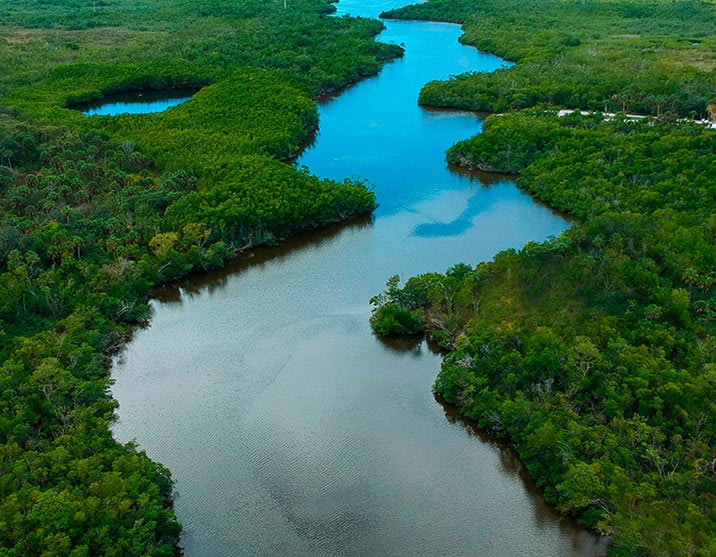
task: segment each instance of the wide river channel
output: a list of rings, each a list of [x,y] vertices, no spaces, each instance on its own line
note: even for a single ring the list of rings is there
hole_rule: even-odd
[[[150,327],[138,331],[113,368],[113,394],[121,406],[114,434],[120,441],[136,440],[142,450],[171,469],[176,483],[176,512],[184,527],[182,543],[188,556],[285,555],[565,556],[602,554],[604,546],[592,535],[547,507],[511,451],[486,439],[434,400],[431,389],[442,359],[424,342],[382,342],[371,333],[369,297],[381,291],[389,275],[441,271],[460,261],[476,264],[502,250],[557,235],[570,224],[520,191],[506,178],[462,175],[447,168],[443,153],[450,144],[479,132],[481,120],[473,114],[427,111],[417,107],[417,93],[425,82],[470,70],[493,71],[505,62],[457,43],[461,28],[446,24],[388,21],[380,40],[405,44],[405,57],[387,65],[379,76],[362,82],[320,106],[320,134],[297,162],[319,176],[337,178],[361,176],[373,183],[380,206],[372,219],[295,239],[277,248],[259,250],[223,272],[197,277],[156,294]],[[340,0],[340,13],[373,17],[396,3]]]

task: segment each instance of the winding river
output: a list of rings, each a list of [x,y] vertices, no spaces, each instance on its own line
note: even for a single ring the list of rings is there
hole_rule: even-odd
[[[381,290],[390,275],[442,271],[454,263],[487,260],[500,250],[560,233],[568,223],[518,190],[510,180],[453,173],[444,163],[444,150],[453,142],[479,132],[480,120],[473,114],[425,111],[415,105],[421,84],[467,70],[493,71],[504,62],[458,44],[459,27],[436,23],[389,22],[380,40],[405,44],[406,57],[387,65],[379,76],[363,81],[320,107],[320,134],[297,163],[324,177],[364,176],[374,185],[380,207],[372,219],[291,240],[278,248],[260,250],[220,273],[201,276],[157,293],[150,327],[139,331],[115,365],[113,394],[121,404],[114,434],[122,441],[136,440],[147,453],[170,468],[176,481],[176,511],[185,528],[182,539],[187,556],[280,555],[540,555],[599,555],[604,549],[591,534],[548,508],[511,451],[485,439],[433,399],[430,389],[441,360],[426,342],[382,342],[369,331],[369,298]],[[389,6],[363,0],[341,0],[341,11],[372,17]]]

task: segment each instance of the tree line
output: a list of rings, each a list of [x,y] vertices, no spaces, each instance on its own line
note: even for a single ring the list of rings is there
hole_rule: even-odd
[[[544,105],[557,105],[569,108],[615,112],[619,111],[660,116],[708,118],[707,105],[716,99],[716,41],[712,30],[716,27],[716,14],[711,3],[690,0],[673,2],[654,0],[631,2],[544,0],[488,0],[478,3],[471,0],[433,0],[384,14],[389,17],[416,19],[441,19],[463,24],[465,32],[460,41],[516,62],[516,66],[489,74],[465,73],[444,82],[431,82],[421,90],[420,103],[427,106],[456,108],[492,112],[501,112]]]
[[[262,1],[118,1],[34,0],[2,4],[0,13],[0,257],[0,555],[177,555],[181,529],[172,509],[172,474],[133,445],[115,442],[109,428],[118,407],[109,392],[111,360],[135,328],[151,318],[147,302],[151,288],[194,272],[219,268],[241,250],[278,241],[292,234],[372,212],[376,200],[363,182],[322,180],[291,164],[291,160],[310,139],[317,126],[316,98],[377,72],[385,60],[401,55],[402,49],[373,41],[382,26],[377,20],[327,17],[334,7],[322,0]],[[197,92],[189,102],[161,114],[109,117],[85,117],[72,106],[125,91],[188,89]]]
[[[492,261],[474,265],[459,263],[446,271],[411,277],[401,286],[398,276],[390,278],[383,293],[373,298],[372,324],[377,334],[428,334],[448,351],[433,389],[442,400],[513,445],[551,504],[610,538],[610,555],[710,555],[716,551],[715,385],[716,317],[716,132],[686,120],[706,116],[714,99],[714,5],[695,2],[566,2],[550,0],[517,5],[512,0],[458,1],[433,0],[386,15],[449,20],[465,24],[464,41],[519,62],[494,74],[472,74],[426,85],[419,100],[423,104],[501,112],[485,120],[483,133],[450,148],[447,161],[467,168],[514,173],[518,186],[576,220],[571,229],[548,241],[500,253]],[[594,114],[557,116],[557,108],[593,109]],[[652,117],[633,122],[622,111],[640,112]],[[605,119],[604,110],[623,114]]]
[[[428,332],[449,351],[434,386],[435,392],[481,426],[512,443],[551,504],[611,538],[613,555],[712,554],[716,530],[715,409],[716,331],[716,156],[713,149],[716,133],[688,123],[674,125],[602,119],[601,115],[560,117],[540,111],[489,117],[481,135],[452,147],[448,158],[465,165],[521,172],[516,183],[553,207],[580,218],[580,222],[553,240],[498,254],[493,261],[473,266],[460,263],[443,274],[433,273],[410,278],[402,288],[394,276],[383,294],[374,298],[373,326],[379,334]]]

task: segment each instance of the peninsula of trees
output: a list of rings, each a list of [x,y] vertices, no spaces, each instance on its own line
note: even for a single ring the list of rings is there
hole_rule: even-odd
[[[378,334],[428,333],[448,351],[433,390],[487,430],[511,443],[552,504],[610,538],[611,555],[716,555],[716,131],[690,120],[709,116],[709,104],[716,102],[716,6],[709,2],[516,0],[434,0],[388,14],[392,17],[441,19],[465,23],[464,41],[519,62],[514,67],[491,74],[472,74],[426,85],[420,96],[421,104],[501,112],[486,119],[483,133],[449,149],[448,161],[465,167],[517,173],[517,185],[576,220],[572,228],[550,241],[500,253],[493,261],[475,266],[459,262],[444,274],[432,273],[410,278],[402,288],[398,276],[390,278],[385,292],[375,297],[372,323]],[[605,111],[634,111],[653,118],[636,121],[623,115],[604,117]],[[558,116],[559,107],[592,110],[594,114]]]

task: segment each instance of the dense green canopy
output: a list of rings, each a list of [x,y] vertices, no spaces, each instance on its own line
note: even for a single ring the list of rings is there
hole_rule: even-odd
[[[375,20],[327,17],[334,8],[323,0],[264,1],[114,0],[30,0],[0,2],[0,211],[0,555],[175,555],[181,529],[171,509],[172,482],[169,472],[132,446],[113,441],[109,428],[116,406],[109,393],[108,365],[134,327],[148,318],[147,297],[152,286],[198,271],[220,267],[241,249],[278,241],[287,235],[372,212],[375,196],[362,182],[321,180],[288,164],[317,129],[316,98],[378,71],[384,61],[401,54],[400,47],[377,44],[373,39],[383,26]],[[71,106],[122,91],[189,89],[197,92],[188,102],[159,114],[85,117]]]
[[[676,115],[706,117],[706,106],[716,99],[716,13],[713,3],[694,0],[528,0],[433,0],[387,14],[392,17],[443,19],[466,24],[463,42],[518,62],[515,67],[490,74],[463,74],[445,82],[432,82],[421,91],[420,102],[427,105],[500,112],[546,104],[589,110],[623,111],[657,115],[668,113]]]
[[[512,443],[551,503],[611,538],[610,554],[619,555],[711,555],[716,553],[716,154],[716,131],[676,117],[705,114],[716,98],[714,86],[714,5],[700,2],[545,1],[528,3],[500,0],[446,2],[435,0],[398,12],[400,16],[441,18],[467,22],[464,40],[520,61],[515,67],[492,75],[469,75],[424,87],[421,103],[502,111],[541,104],[542,109],[495,115],[485,121],[483,133],[450,148],[447,161],[470,168],[518,173],[517,184],[554,208],[579,219],[570,230],[545,243],[501,253],[490,263],[455,265],[443,275],[434,273],[413,277],[401,288],[396,277],[391,278],[384,293],[374,298],[373,326],[378,334],[428,332],[449,351],[433,389],[479,425]],[[608,109],[636,110],[668,117],[655,120],[575,113],[559,117],[554,105],[599,110],[606,101]]]

